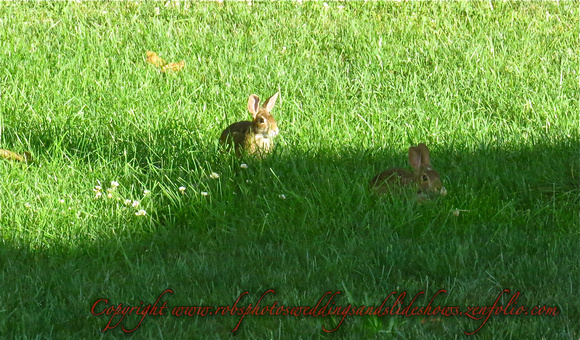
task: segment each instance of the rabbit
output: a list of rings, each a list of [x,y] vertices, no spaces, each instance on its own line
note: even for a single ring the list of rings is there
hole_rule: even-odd
[[[434,194],[439,194],[445,196],[447,192],[441,181],[439,173],[431,167],[429,149],[423,142],[415,146],[410,147],[408,153],[409,163],[414,170],[413,172],[398,168],[393,168],[382,172],[374,177],[370,182],[370,186],[375,189],[379,195],[385,194],[390,189],[397,185],[404,186],[416,185],[418,194],[420,198],[425,198]]]
[[[233,143],[235,152],[238,157],[245,153],[262,157],[266,154],[272,151],[274,145],[273,140],[278,134],[279,130],[275,120],[270,112],[273,108],[276,102],[279,92],[277,92],[260,105],[258,96],[254,94],[250,95],[248,101],[248,109],[253,117],[253,121],[241,121],[230,125],[223,131],[220,137],[220,143],[230,147]]]

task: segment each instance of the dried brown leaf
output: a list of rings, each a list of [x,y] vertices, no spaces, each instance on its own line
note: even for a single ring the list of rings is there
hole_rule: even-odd
[[[32,158],[30,153],[28,152],[24,152],[23,156],[19,154],[11,151],[10,150],[0,149],[0,158],[1,158],[13,161],[17,161],[27,163],[32,161]]]
[[[146,52],[147,56],[147,62],[157,67],[163,67],[167,64],[166,63],[163,59],[159,57],[157,53],[149,51]]]
[[[185,62],[183,59],[181,62],[177,63],[170,63],[166,65],[161,68],[161,72],[166,72],[170,71],[173,72],[177,72],[184,68],[185,64]]]

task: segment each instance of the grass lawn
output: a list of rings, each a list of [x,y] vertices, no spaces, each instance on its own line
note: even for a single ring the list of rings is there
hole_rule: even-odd
[[[123,328],[137,338],[228,338],[234,334],[244,339],[377,338],[419,339],[462,338],[475,330],[477,339],[576,339],[580,336],[579,129],[579,8],[576,2],[342,2],[7,2],[0,4],[0,148],[22,153],[29,150],[35,161],[31,165],[0,159],[0,338],[126,338]],[[280,130],[275,151],[263,161],[220,153],[218,138],[228,124],[251,118],[246,105],[252,92],[265,99],[279,90],[280,95],[272,112]],[[408,168],[407,149],[421,142],[429,145],[433,166],[440,174],[449,195],[421,204],[404,195],[374,196],[367,186],[372,176],[390,167]],[[404,291],[400,307],[423,307],[438,307],[437,315],[349,315],[359,306],[393,306]],[[153,51],[169,62],[186,61],[183,70],[167,73],[146,62],[146,51]],[[170,315],[179,306],[234,306],[240,310],[202,316],[203,309],[187,309],[195,315]],[[295,306],[315,307],[320,299],[335,315],[299,316]],[[273,306],[269,315],[235,315],[262,298],[260,306]],[[160,295],[157,307],[165,303],[164,315],[146,315]],[[119,306],[136,308],[124,315],[105,315]],[[555,315],[530,315],[545,305]],[[454,315],[441,315],[442,306]]]

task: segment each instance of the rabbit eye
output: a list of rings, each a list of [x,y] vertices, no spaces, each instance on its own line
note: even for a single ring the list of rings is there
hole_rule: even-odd
[[[424,181],[427,181],[428,179],[427,175],[424,174],[422,177],[423,182]]]
[[[262,116],[259,121],[261,123],[259,124],[264,124],[265,122],[265,120]]]

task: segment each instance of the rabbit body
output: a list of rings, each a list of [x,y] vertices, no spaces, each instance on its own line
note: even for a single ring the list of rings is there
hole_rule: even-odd
[[[230,125],[223,131],[220,137],[220,142],[224,145],[230,146],[233,145],[237,156],[241,156],[244,152],[253,155],[263,156],[272,151],[274,144],[274,139],[279,132],[275,119],[270,113],[277,99],[278,93],[275,93],[272,97],[268,98],[260,107],[259,102],[259,97],[254,94],[250,95],[248,102],[248,109],[253,117],[253,121],[241,121]]]

